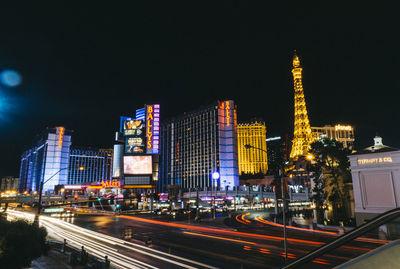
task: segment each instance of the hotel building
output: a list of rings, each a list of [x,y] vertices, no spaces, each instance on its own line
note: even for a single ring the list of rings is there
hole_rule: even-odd
[[[71,148],[70,153],[69,161],[68,180],[68,184],[79,184],[96,182],[107,181],[111,180],[112,170],[112,150],[104,149],[93,149],[75,148]]]
[[[350,149],[348,150],[352,150],[354,146],[354,130],[353,126],[349,125],[342,125],[338,124],[334,126],[326,125],[322,127],[311,127],[313,136],[316,140],[319,140],[326,137],[337,141],[342,143],[344,147]]]
[[[2,177],[0,180],[0,192],[7,191],[16,191],[18,188],[19,178],[18,178],[11,176],[5,176],[7,177]]]
[[[266,127],[264,122],[258,121],[248,123],[239,123],[237,127],[238,155],[239,175],[246,174],[254,174],[259,173],[266,174],[268,169],[267,151],[266,136]],[[249,145],[251,147],[246,148],[245,145]]]
[[[213,186],[217,186],[223,189],[227,188],[231,189],[239,184],[239,176],[237,146],[236,108],[232,100],[217,102],[216,103],[171,119],[164,122],[161,128],[161,150],[160,179],[157,184],[158,191],[162,192],[167,190],[168,185],[178,185],[183,189],[199,187],[205,189]]]
[[[63,127],[56,127],[54,128],[47,128],[42,134],[37,137],[33,146],[22,154],[20,172],[19,191],[38,191],[40,186],[41,181],[46,182],[43,187],[43,191],[53,191],[55,186],[61,184],[67,184],[68,180],[68,170],[71,140],[71,136],[72,132],[67,130]]]

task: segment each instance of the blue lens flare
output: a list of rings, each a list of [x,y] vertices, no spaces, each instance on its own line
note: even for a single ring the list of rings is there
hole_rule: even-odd
[[[0,81],[4,86],[11,87],[15,87],[21,84],[22,80],[22,78],[20,74],[16,71],[12,70],[5,70],[0,73]]]

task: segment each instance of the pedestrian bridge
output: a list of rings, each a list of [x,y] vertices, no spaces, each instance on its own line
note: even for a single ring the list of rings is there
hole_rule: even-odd
[[[57,195],[43,195],[41,199],[43,205],[49,205],[54,203],[65,202],[78,201],[76,202],[83,201],[87,201],[89,197],[81,196],[75,198],[71,196],[70,195],[67,199],[63,196]],[[34,203],[34,202],[38,203],[39,199],[39,195],[16,195],[18,196],[2,197],[0,199],[0,203]]]
[[[214,197],[218,198],[235,197],[243,197],[248,199],[252,199],[256,197],[260,200],[262,200],[265,198],[276,200],[276,193],[270,188],[264,189],[260,187],[245,186],[241,186],[231,190],[198,190],[185,191],[183,194],[183,198],[193,198],[197,197],[197,192],[199,197]],[[299,193],[289,191],[289,200],[296,201],[311,201],[311,192],[310,194],[306,188],[305,192]]]

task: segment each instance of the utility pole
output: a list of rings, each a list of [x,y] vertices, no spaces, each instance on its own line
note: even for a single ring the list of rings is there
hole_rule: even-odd
[[[155,191],[154,193],[153,189],[151,189],[150,198],[150,213],[153,213],[153,203],[154,197]]]
[[[47,180],[43,182],[43,180],[41,180],[39,188],[39,194],[38,209],[37,214],[40,215],[41,211],[41,203],[42,197],[43,185],[46,183],[61,171],[69,168],[67,167],[63,168],[62,168],[59,170],[48,179]]]
[[[196,186],[196,218],[198,221],[199,217],[199,188],[200,187]]]
[[[285,265],[287,262],[287,245],[286,228],[286,201],[285,196],[286,192],[284,190],[284,178],[283,178],[281,173],[280,172],[281,180],[281,189],[282,193],[283,211],[283,225],[284,243],[285,261]]]

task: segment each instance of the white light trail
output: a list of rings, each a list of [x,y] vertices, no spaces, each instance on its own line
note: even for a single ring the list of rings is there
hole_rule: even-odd
[[[144,246],[92,231],[55,218],[44,216],[40,216],[39,223],[48,229],[49,234],[55,235],[59,237],[67,240],[70,244],[78,247],[83,246],[94,255],[102,259],[107,256],[111,263],[120,268],[158,268],[148,264],[119,253],[117,248],[121,248],[151,257],[154,259],[180,267],[185,268],[192,269],[200,267],[215,269],[217,268],[215,267],[189,259],[167,253]],[[35,215],[29,213],[11,210],[9,210],[8,215],[33,221]]]

